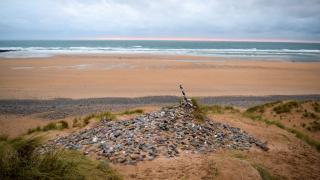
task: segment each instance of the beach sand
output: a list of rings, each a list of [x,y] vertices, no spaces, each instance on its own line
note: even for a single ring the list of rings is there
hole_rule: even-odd
[[[320,63],[313,62],[304,63],[300,62],[278,61],[245,60],[227,59],[216,57],[177,56],[163,55],[131,54],[115,54],[113,55],[67,55],[44,58],[0,59],[0,99],[37,99],[70,98],[115,97],[130,97],[172,95],[181,95],[177,85],[183,84],[189,96],[205,96],[254,95],[289,95],[320,94]]]

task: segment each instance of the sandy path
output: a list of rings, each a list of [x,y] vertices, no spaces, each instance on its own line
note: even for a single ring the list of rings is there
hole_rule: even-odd
[[[0,99],[23,98],[31,98],[44,99],[61,97],[76,98],[105,97],[130,97],[160,95],[179,95],[178,84],[182,83],[185,87],[191,96],[210,96],[233,95],[269,95],[316,94],[320,94],[320,63],[299,63],[279,61],[247,61],[225,60],[221,58],[205,57],[179,56],[141,55],[115,55],[91,56],[59,56],[48,58],[18,59],[0,59]]]

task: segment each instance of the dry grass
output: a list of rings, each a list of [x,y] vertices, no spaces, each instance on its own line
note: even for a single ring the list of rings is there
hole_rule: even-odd
[[[276,178],[272,176],[270,172],[269,172],[267,168],[260,164],[255,164],[253,167],[258,171],[260,175],[263,180],[275,180]]]
[[[289,101],[291,102],[287,102],[283,104],[281,104],[273,108],[273,112],[274,110],[277,114],[286,113],[290,113],[294,108],[298,108],[301,107],[300,103],[299,103],[295,101]]]
[[[123,112],[116,114],[119,115],[129,115],[136,114],[140,114],[144,113],[144,110],[140,109],[136,109],[134,110],[127,110]]]
[[[29,129],[27,133],[27,134],[31,134],[35,132],[45,131],[54,130],[62,130],[68,128],[69,128],[69,126],[67,122],[62,120],[61,121],[48,123],[48,124],[42,127],[38,126],[35,128]]]
[[[92,119],[94,119],[98,121],[104,120],[108,120],[111,121],[116,119],[116,115],[110,112],[106,111],[107,112],[103,112],[96,114],[91,114],[82,118],[81,117],[79,118],[74,118],[72,127],[84,127],[89,124]]]
[[[0,139],[0,179],[4,180],[19,179],[75,179],[75,180],[82,179],[121,179],[121,177],[106,164],[96,161],[91,160],[78,152],[74,151],[55,151],[44,154],[40,154],[37,149],[41,144],[41,140],[38,138],[32,138],[26,139],[21,137],[13,139],[9,139],[5,136],[1,136]]]
[[[244,116],[257,121],[261,121],[269,125],[274,125],[291,133],[295,134],[296,137],[302,140],[313,147],[320,152],[320,142],[316,140],[311,138],[306,134],[294,128],[288,127],[286,126],[282,123],[280,121],[272,120],[265,118],[261,112],[261,107],[267,107],[264,105],[258,106],[260,108],[257,108],[257,106],[247,109],[243,114]],[[275,107],[280,107],[276,110],[280,113],[289,112],[294,108],[301,107],[300,103],[294,102],[289,102]]]

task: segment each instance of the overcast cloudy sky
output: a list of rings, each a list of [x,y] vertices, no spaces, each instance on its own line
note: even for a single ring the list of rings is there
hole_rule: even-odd
[[[114,37],[151,37],[206,38],[249,39],[270,39],[309,40],[320,41],[320,0],[130,0],[9,0],[0,0],[0,39],[90,39]]]

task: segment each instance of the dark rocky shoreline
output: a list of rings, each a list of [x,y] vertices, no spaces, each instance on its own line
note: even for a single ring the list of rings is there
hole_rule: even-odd
[[[41,113],[40,117],[46,119],[61,119],[73,116],[79,116],[104,111],[119,111],[131,108],[138,108],[142,106],[163,106],[176,104],[181,97],[175,96],[147,96],[149,97],[127,98],[100,98],[78,99],[62,99],[64,98],[49,100],[33,100],[29,99],[21,100],[0,100],[0,115],[10,114],[23,116]],[[277,95],[273,96],[230,96],[208,97],[199,97],[198,100],[204,104],[211,104],[235,106],[245,108],[269,102],[283,100],[311,100],[320,101],[320,95]]]

